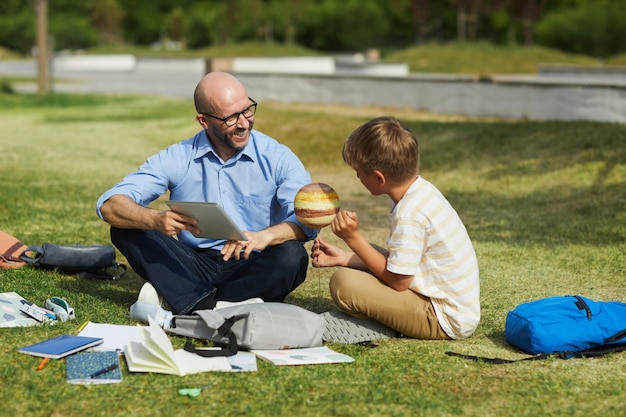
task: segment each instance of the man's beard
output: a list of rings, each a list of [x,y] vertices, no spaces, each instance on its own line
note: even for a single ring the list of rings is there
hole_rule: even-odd
[[[216,135],[218,140],[226,147],[236,152],[243,150],[249,141],[249,135],[254,123],[250,122],[248,129],[237,129],[234,133],[228,134],[224,134]],[[244,144],[239,144],[232,139],[232,136],[237,133],[245,133],[248,137],[248,141]]]

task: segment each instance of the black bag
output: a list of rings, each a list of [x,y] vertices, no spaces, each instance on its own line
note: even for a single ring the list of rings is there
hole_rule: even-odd
[[[20,259],[33,266],[45,268],[57,269],[67,273],[76,274],[81,277],[115,279],[124,275],[126,271],[126,266],[116,262],[114,246],[108,245],[64,245],[45,243],[40,246],[30,246],[25,249],[20,256]]]

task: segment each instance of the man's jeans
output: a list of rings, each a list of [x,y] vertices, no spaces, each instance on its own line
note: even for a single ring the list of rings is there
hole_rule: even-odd
[[[301,241],[291,240],[279,245],[269,247],[261,252],[252,252],[248,260],[241,259],[224,261],[219,251],[211,250],[193,249],[181,243],[176,239],[166,236],[155,230],[122,229],[111,227],[111,241],[127,259],[130,265],[136,273],[154,286],[156,290],[178,314],[187,314],[201,300],[210,295],[217,301],[240,301],[251,298],[258,297],[266,301],[281,301],[305,280],[308,264],[308,254]]]

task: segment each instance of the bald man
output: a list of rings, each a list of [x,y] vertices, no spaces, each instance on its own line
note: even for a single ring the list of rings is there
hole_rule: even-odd
[[[293,202],[296,192],[311,181],[310,175],[294,153],[271,137],[253,129],[257,103],[249,97],[243,84],[232,75],[224,72],[211,72],[201,79],[194,92],[196,120],[202,129],[194,136],[171,146],[151,157],[136,171],[128,175],[99,198],[96,208],[97,214],[111,226],[111,239],[133,268],[177,314],[188,314],[196,310],[213,308],[217,301],[240,301],[259,297],[265,301],[281,301],[306,279],[308,256],[303,243],[316,237],[318,230],[305,227],[296,219]],[[156,210],[147,205],[169,191],[169,200],[214,202],[220,204],[244,232],[248,241],[228,241],[194,237],[196,220],[171,210]]]

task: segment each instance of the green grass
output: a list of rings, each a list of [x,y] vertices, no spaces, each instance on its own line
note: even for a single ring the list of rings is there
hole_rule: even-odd
[[[538,46],[527,47],[519,46],[510,46],[504,47],[484,42],[468,43],[455,42],[446,44],[432,43],[390,53],[385,56],[385,60],[395,62],[404,62],[408,64],[410,72],[417,73],[421,72],[430,73],[459,73],[488,75],[492,74],[529,73],[536,73],[539,65],[547,63],[598,66],[602,64],[596,59],[582,55],[571,54]]]
[[[1,330],[0,398],[6,415],[45,416],[181,416],[185,415],[390,416],[623,416],[626,412],[624,401],[626,353],[589,360],[552,360],[501,365],[483,364],[446,356],[445,351],[514,359],[527,356],[508,346],[503,338],[506,313],[521,302],[552,295],[581,294],[596,299],[626,301],[626,125],[579,122],[519,122],[437,117],[414,112],[385,109],[260,103],[255,126],[293,148],[309,168],[314,181],[326,182],[338,190],[343,207],[357,212],[369,240],[384,245],[389,200],[368,195],[339,155],[345,135],[365,120],[383,113],[398,115],[419,135],[422,151],[422,175],[437,185],[457,209],[466,224],[478,254],[481,269],[482,321],[475,334],[465,341],[383,340],[376,349],[332,343],[328,346],[356,358],[353,364],[294,367],[276,367],[260,361],[257,373],[237,374],[208,373],[179,377],[166,375],[130,373],[123,364],[124,382],[115,385],[86,387],[67,384],[63,360],[51,361],[43,371],[35,371],[39,359],[16,352],[18,347],[61,334],[75,332],[84,321],[135,325],[127,313],[143,281],[131,272],[117,281],[89,280],[28,267],[0,272],[0,291],[15,291],[33,302],[42,303],[48,296],[63,296],[76,308],[77,320],[52,326]],[[107,226],[95,216],[94,204],[100,194],[158,150],[196,132],[192,103],[181,100],[125,96],[55,96],[43,99],[25,95],[0,95],[0,228],[30,245],[45,243],[109,243]],[[326,285],[332,270],[310,269],[307,281],[287,300],[317,312],[333,308]],[[177,396],[177,388],[210,384],[214,387],[195,398]],[[330,230],[323,229],[322,236],[337,243]],[[172,336],[173,343],[180,348],[183,340]]]

